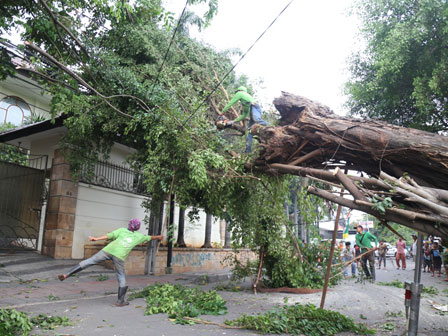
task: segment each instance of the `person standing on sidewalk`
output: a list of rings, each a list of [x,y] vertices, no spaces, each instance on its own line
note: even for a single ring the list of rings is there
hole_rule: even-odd
[[[58,279],[62,281],[88,267],[99,263],[106,260],[111,260],[114,264],[117,280],[119,284],[118,293],[118,299],[115,305],[121,307],[129,304],[129,302],[125,301],[125,297],[128,287],[126,286],[125,269],[125,261],[128,255],[133,248],[138,245],[153,240],[163,240],[163,235],[153,236],[146,236],[136,231],[139,230],[141,224],[138,219],[131,219],[127,228],[122,228],[118,229],[98,238],[90,236],[88,237],[90,241],[107,240],[112,240],[107,246],[90,258],[82,261],[71,269],[65,274],[58,275]]]
[[[357,245],[361,248],[361,253],[364,254],[361,258],[361,265],[365,274],[367,278],[371,278],[374,282],[376,278],[375,271],[375,257],[374,252],[378,245],[378,241],[376,237],[369,232],[364,232],[362,225],[358,224],[357,227],[357,233],[355,237]],[[370,273],[367,267],[367,260],[369,262]],[[372,242],[375,242],[375,248],[372,247]]]
[[[396,258],[397,270],[400,269],[400,260],[401,262],[401,266],[404,271],[406,268],[406,256],[405,252],[406,244],[400,236],[398,240],[396,243],[397,252],[396,253]]]
[[[442,276],[441,275],[442,259],[441,252],[439,247],[438,242],[434,242],[432,247],[431,254],[432,266],[433,264],[432,273],[432,277],[434,277],[435,272],[439,271],[438,272],[438,277]]]
[[[385,244],[383,240],[381,240],[379,245],[378,248],[378,252],[379,264],[378,269],[381,269],[381,264],[383,261],[384,269],[386,269],[386,256],[388,249],[387,245]]]
[[[428,273],[432,271],[431,249],[428,242],[426,242],[424,243],[423,252],[424,261],[423,268],[423,272],[426,272],[426,268]]]
[[[353,260],[355,256],[355,252],[353,248],[351,248],[351,242],[345,242],[345,247],[342,252],[342,260],[345,264],[346,263]],[[351,268],[351,273],[352,277],[356,277],[356,264],[357,263],[353,262],[349,265],[345,265],[344,268],[344,276],[349,276],[348,272],[350,266]]]

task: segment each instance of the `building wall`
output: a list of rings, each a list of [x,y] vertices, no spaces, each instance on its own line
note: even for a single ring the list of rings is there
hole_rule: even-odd
[[[58,144],[62,134],[52,134],[47,137],[36,139],[30,143],[30,153],[34,155],[48,155],[48,163],[47,167],[49,170],[52,166],[52,162],[54,157],[54,151],[59,147]]]
[[[131,148],[121,144],[115,143],[111,150],[111,152],[107,161],[113,164],[119,165],[122,166],[130,166],[126,163],[126,159],[130,156],[129,155],[135,152],[135,150]]]
[[[88,236],[102,236],[108,232],[127,226],[128,221],[132,218],[138,218],[143,219],[145,214],[141,204],[144,198],[140,196],[86,184],[80,183],[78,187],[78,194],[73,242],[72,258],[76,259],[80,259],[84,258],[84,245],[88,240]],[[141,232],[145,234],[145,229],[142,225]]]
[[[195,247],[199,248],[204,244],[205,232],[206,213],[203,211],[199,211],[199,220],[189,221],[188,212],[192,209],[187,209],[185,216],[185,227],[184,238],[185,242],[188,247]],[[212,222],[211,242],[224,245],[221,239],[219,218],[213,217]],[[174,223],[176,228],[175,235],[177,240],[177,236],[178,218],[179,210],[176,206],[175,217],[175,221]]]

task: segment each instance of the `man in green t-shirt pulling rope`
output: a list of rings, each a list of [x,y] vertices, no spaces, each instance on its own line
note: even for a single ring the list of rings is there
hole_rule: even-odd
[[[138,219],[133,219],[129,221],[128,228],[122,228],[118,229],[98,238],[90,236],[88,237],[90,241],[106,240],[113,240],[107,246],[90,258],[82,261],[71,269],[67,274],[62,274],[58,275],[59,280],[62,281],[74,274],[90,266],[95,265],[102,261],[111,260],[114,264],[116,274],[119,285],[118,292],[118,300],[115,306],[124,306],[130,304],[124,299],[128,288],[126,285],[125,270],[125,260],[132,249],[139,244],[153,240],[163,240],[163,235],[151,236],[146,236],[136,231],[139,230],[141,224]]]
[[[357,233],[355,237],[357,245],[361,248],[361,252],[366,254],[361,258],[361,262],[362,268],[367,277],[372,279],[374,282],[376,277],[375,272],[375,257],[374,252],[377,248],[378,242],[377,238],[369,232],[363,232],[363,227],[359,223],[357,226]],[[370,273],[367,267],[367,261],[369,261]],[[372,247],[372,242],[375,242],[375,248]],[[369,251],[370,253],[365,253]]]

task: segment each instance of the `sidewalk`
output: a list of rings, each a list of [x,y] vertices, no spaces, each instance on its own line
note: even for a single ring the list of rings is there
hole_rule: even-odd
[[[98,265],[88,268],[62,282],[57,279],[57,275],[65,272],[72,266],[77,264],[80,260],[57,260],[31,252],[22,252],[13,254],[0,254],[0,288],[1,308],[12,307],[16,308],[64,301],[75,301],[79,299],[88,299],[111,296],[116,296],[118,286],[114,271]],[[129,290],[139,289],[155,283],[173,283],[188,284],[211,283],[228,280],[231,274],[227,271],[210,274],[202,273],[169,274],[160,276],[144,275],[126,277]]]

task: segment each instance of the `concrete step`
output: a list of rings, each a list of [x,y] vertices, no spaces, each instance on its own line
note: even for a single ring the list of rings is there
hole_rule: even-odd
[[[0,283],[6,283],[14,281],[30,281],[36,279],[41,280],[52,279],[56,278],[58,274],[65,273],[72,267],[79,263],[80,260],[56,260],[50,257],[41,255],[35,252],[19,252],[12,254],[0,254]],[[80,278],[92,276],[97,276],[101,274],[106,274],[114,276],[115,272],[100,265],[95,265],[80,273],[78,273]]]

